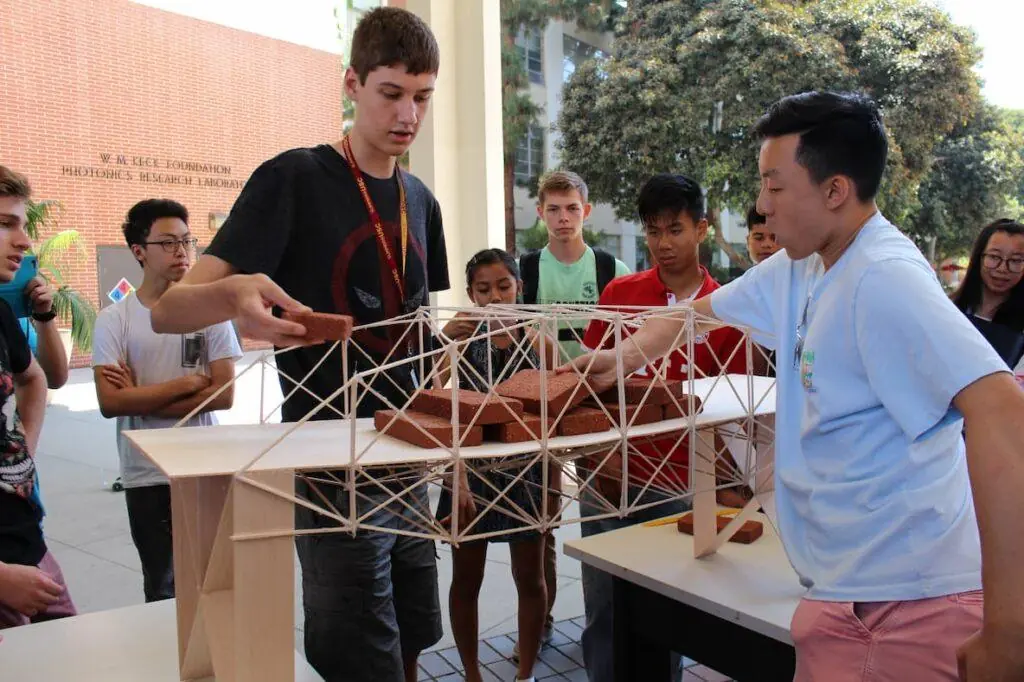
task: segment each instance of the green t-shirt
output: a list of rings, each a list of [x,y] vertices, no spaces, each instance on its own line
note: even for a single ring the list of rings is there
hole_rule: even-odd
[[[546,246],[540,253],[537,304],[565,304],[596,305],[599,299],[596,260],[593,250],[588,246],[583,256],[573,264],[566,264],[559,261]],[[559,323],[561,355],[563,360],[574,359],[582,354],[581,346],[574,335],[573,340],[565,340],[571,332],[569,327],[575,327],[578,338],[582,339],[585,328],[585,320],[580,319],[572,322]],[[631,274],[629,268],[620,260],[616,259],[615,277]]]

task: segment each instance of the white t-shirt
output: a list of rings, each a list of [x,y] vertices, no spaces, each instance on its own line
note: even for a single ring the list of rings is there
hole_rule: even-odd
[[[130,367],[139,386],[158,384],[192,374],[207,373],[209,364],[220,359],[236,359],[241,357],[241,350],[232,326],[225,322],[193,334],[157,334],[152,330],[150,310],[141,304],[134,294],[101,311],[96,320],[93,345],[93,366],[115,365],[122,360]],[[180,419],[148,416],[128,416],[115,419],[122,483],[127,488],[164,484],[168,481],[161,471],[121,433],[126,430],[173,427]],[[212,412],[203,412],[187,422],[188,426],[204,426],[218,423]]]
[[[950,404],[957,393],[981,377],[1009,369],[984,338],[946,296],[930,266],[913,243],[876,212],[837,263],[825,273],[819,255],[793,262],[783,250],[711,295],[712,308],[722,320],[766,331],[760,342],[777,350],[776,497],[780,534],[792,565],[810,587],[809,598],[836,601],[899,601],[933,597],[981,588],[980,545],[966,463],[962,417]],[[805,341],[797,358],[798,328]]]

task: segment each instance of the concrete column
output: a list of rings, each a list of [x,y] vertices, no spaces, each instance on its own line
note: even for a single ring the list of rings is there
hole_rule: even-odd
[[[410,152],[410,170],[430,187],[440,203],[444,224],[452,289],[435,297],[438,305],[469,305],[463,274],[466,262],[480,249],[504,246],[504,208],[500,46],[500,8],[496,0],[406,0],[402,3],[391,1],[391,5],[401,4],[427,21],[436,36],[441,54],[441,67],[430,111]]]

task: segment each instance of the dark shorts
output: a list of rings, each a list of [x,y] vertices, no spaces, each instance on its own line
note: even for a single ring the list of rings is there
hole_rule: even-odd
[[[387,532],[359,530],[355,537],[348,533],[329,533],[299,536],[295,539],[302,571],[305,647],[307,660],[327,682],[404,682],[403,655],[417,653],[439,642],[443,634],[434,541]],[[399,503],[393,503],[365,520],[369,524],[396,530],[417,528],[409,519],[415,515]],[[337,527],[333,520],[297,504],[296,527],[300,529]],[[334,486],[320,485],[321,491],[342,514],[349,510],[347,490]],[[422,511],[429,509],[425,484],[405,499]],[[388,499],[382,490],[380,498],[360,499],[357,507],[361,516]],[[296,495],[309,500],[318,500],[303,479],[296,480]]]

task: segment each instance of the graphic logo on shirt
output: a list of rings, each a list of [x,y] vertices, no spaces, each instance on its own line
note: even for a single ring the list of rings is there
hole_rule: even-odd
[[[597,300],[598,296],[596,282],[589,281],[583,284],[582,291],[583,298],[590,300]]]
[[[182,335],[182,345],[181,366],[184,368],[194,368],[199,366],[203,357],[206,343],[205,332],[198,332]]]
[[[352,315],[357,325],[371,324],[412,312],[422,305],[427,296],[426,259],[424,249],[414,231],[410,229],[405,279],[405,301],[400,300],[389,269],[382,263],[375,230],[372,224],[368,222],[347,234],[334,260],[332,280],[332,296],[337,314]],[[396,345],[404,333],[398,324],[355,331],[353,338],[367,352],[386,356]],[[385,234],[393,236],[398,235],[399,225],[385,220],[384,225]]]
[[[802,355],[801,360],[801,381],[806,391],[813,393],[817,391],[813,384],[813,368],[815,360],[815,354],[813,350],[805,350]]]
[[[12,493],[27,499],[31,498],[35,476],[35,464],[29,453],[13,399],[15,386],[12,373],[4,366],[0,366],[0,492]]]

